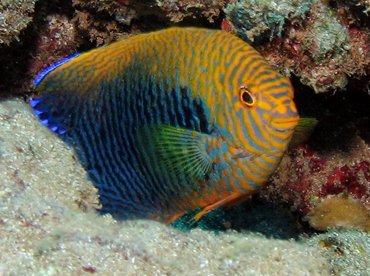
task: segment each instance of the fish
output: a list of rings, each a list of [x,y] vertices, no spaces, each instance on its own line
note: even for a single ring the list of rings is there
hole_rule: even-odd
[[[294,101],[294,92],[289,79],[283,76],[247,43],[232,34],[219,30],[190,27],[184,28],[174,27],[167,29],[136,35],[84,53],[75,54],[60,61],[41,72],[34,80],[36,95],[30,101],[31,107],[42,123],[59,136],[73,148],[87,172],[88,177],[97,188],[101,205],[100,213],[109,213],[120,219],[152,219],[169,224],[192,210],[200,209],[192,219],[198,220],[207,213],[219,207],[239,204],[265,184],[278,165],[300,120]]]

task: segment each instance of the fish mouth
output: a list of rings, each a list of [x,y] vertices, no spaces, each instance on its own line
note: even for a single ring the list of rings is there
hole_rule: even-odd
[[[299,120],[299,117],[295,117],[291,118],[281,118],[271,121],[271,125],[275,128],[279,130],[289,130],[295,128]]]

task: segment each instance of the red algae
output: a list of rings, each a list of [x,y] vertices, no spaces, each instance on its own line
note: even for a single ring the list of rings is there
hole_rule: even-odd
[[[354,142],[355,146],[351,148],[349,152],[318,153],[308,145],[303,145],[289,151],[283,159],[279,168],[276,173],[272,178],[272,186],[266,189],[268,195],[271,199],[273,191],[279,194],[282,200],[289,203],[295,210],[306,216],[308,214],[310,225],[322,231],[327,223],[331,227],[335,227],[342,224],[343,216],[352,216],[349,211],[345,215],[338,209],[337,215],[338,221],[335,220],[335,212],[331,211],[337,209],[330,206],[330,203],[337,204],[345,201],[349,208],[360,208],[370,216],[370,148],[364,141],[357,137]],[[325,211],[325,207],[330,214],[330,224],[326,221],[320,224],[318,219]],[[367,220],[365,224],[361,225],[346,223],[345,227],[361,227],[368,230]],[[354,200],[357,206],[362,207],[353,207]],[[333,198],[329,202],[327,198]],[[351,221],[349,217],[347,221]]]
[[[35,48],[33,54],[34,57],[28,68],[28,73],[30,76],[34,76],[51,64],[63,58],[76,52],[82,41],[79,37],[75,26],[67,16],[55,14],[57,15],[50,15],[45,18],[43,23],[38,31],[39,35],[35,42]]]

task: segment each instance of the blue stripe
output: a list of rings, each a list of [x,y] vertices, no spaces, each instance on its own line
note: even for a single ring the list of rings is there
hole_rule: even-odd
[[[80,53],[75,53],[71,55],[64,58],[63,59],[56,62],[51,65],[38,74],[33,81],[33,85],[35,86],[39,85],[42,80],[51,72],[57,68],[71,60],[76,57],[80,55]]]

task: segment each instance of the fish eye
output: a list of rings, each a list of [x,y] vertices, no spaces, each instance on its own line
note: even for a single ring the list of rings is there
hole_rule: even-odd
[[[256,99],[252,92],[247,88],[248,87],[243,86],[241,87],[240,88],[240,99],[243,105],[248,106],[246,107],[251,107],[255,105],[256,101]]]

